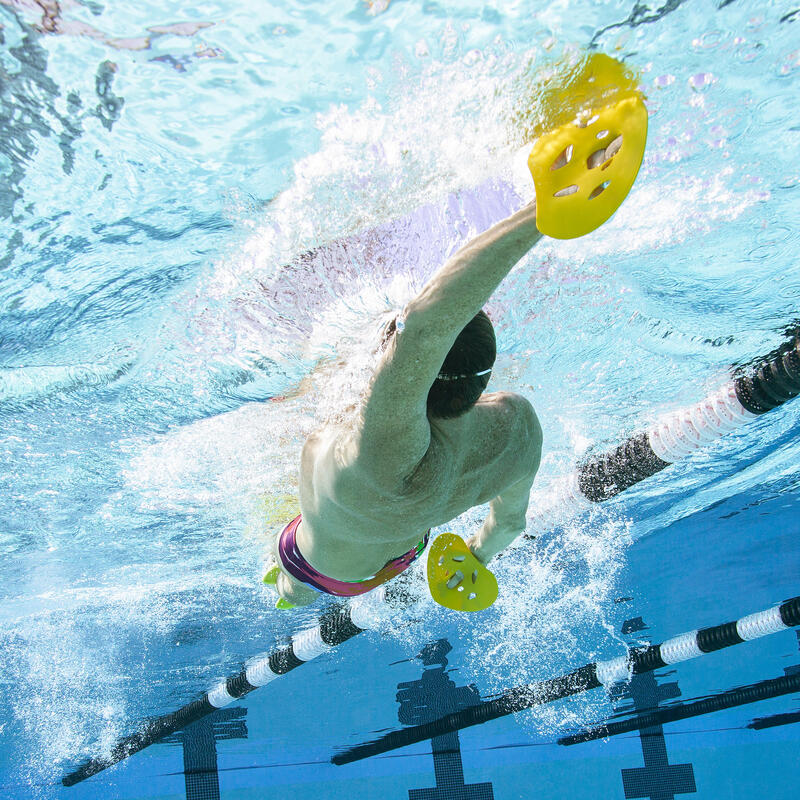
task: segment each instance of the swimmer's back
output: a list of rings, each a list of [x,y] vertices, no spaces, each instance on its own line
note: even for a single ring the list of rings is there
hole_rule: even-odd
[[[431,419],[429,449],[415,466],[382,473],[379,479],[359,455],[359,424],[354,417],[352,426],[329,426],[308,438],[302,453],[300,498],[303,519],[297,542],[306,559],[322,573],[341,580],[360,580],[373,574],[389,560],[413,548],[429,528],[442,525],[472,507],[488,502],[533,474],[538,466],[542,439],[541,428],[531,404],[522,396],[506,392],[485,394],[471,410],[456,419]]]

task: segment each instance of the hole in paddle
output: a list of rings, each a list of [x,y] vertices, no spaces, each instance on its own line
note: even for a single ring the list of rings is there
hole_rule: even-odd
[[[571,195],[577,192],[579,187],[574,184],[560,189],[553,194],[554,197],[563,197]]]
[[[597,197],[604,192],[606,188],[610,185],[610,181],[605,181],[598,185],[590,194],[588,199],[591,200]]]
[[[571,160],[573,152],[573,145],[568,145],[558,156],[551,165],[550,169],[553,171],[560,169],[567,165]]]

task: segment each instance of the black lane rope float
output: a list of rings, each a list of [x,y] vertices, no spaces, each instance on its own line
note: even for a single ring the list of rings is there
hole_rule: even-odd
[[[615,448],[587,460],[572,473],[553,481],[535,513],[532,526],[540,530],[551,527],[567,515],[574,515],[595,503],[607,500],[683,458],[701,449],[714,440],[784,403],[800,394],[800,327],[795,326],[786,331],[787,338],[780,347],[756,361],[748,368],[735,371],[731,379],[698,403],[670,413],[647,430],[634,434]],[[522,534],[526,538],[535,538],[529,534]]]
[[[787,340],[777,349],[734,376],[714,393],[694,406],[675,412],[646,432],[634,435],[612,450],[592,458],[580,466],[576,472],[553,482],[544,492],[549,501],[538,505],[529,523],[540,531],[569,515],[576,515],[592,504],[606,500],[704,446],[709,442],[800,394],[800,327],[787,331]],[[142,750],[167,735],[181,729],[346,641],[377,624],[364,604],[356,600],[323,612],[316,626],[293,635],[290,644],[258,659],[196,700],[173,712],[145,721],[137,732],[119,739],[107,755],[90,759],[62,779],[64,785],[71,786]],[[381,586],[370,593],[403,604],[403,595]]]
[[[454,712],[431,722],[393,731],[375,740],[345,750],[331,757],[331,763],[342,765],[477,725],[536,706],[552,702],[602,686],[609,687],[629,679],[631,675],[645,673],[796,626],[800,625],[800,597],[795,597],[778,606],[744,617],[737,621],[682,634],[661,644],[629,650],[627,654],[607,661],[587,664],[562,676],[509,689],[493,699],[460,711]]]
[[[569,746],[674,722],[793,693],[800,692],[800,672],[762,681],[722,692],[715,696],[663,708],[635,716],[629,719],[606,722],[557,739],[559,745]]]

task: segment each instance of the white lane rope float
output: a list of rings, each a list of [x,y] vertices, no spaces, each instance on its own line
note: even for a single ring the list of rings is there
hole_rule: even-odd
[[[533,521],[538,530],[547,527],[550,515],[562,519],[612,497],[729,432],[800,394],[800,328],[793,328],[782,345],[733,377],[701,402],[674,413],[645,432],[631,436],[615,448],[580,465],[577,471],[555,482],[547,508],[541,508]],[[64,786],[74,785],[236,700],[354,637],[375,623],[365,604],[352,601],[326,609],[314,627],[293,635],[290,643],[256,660],[197,699],[179,709],[144,722],[137,732],[119,739],[107,755],[90,759],[62,779]],[[646,657],[629,655],[587,666],[549,682],[564,689],[563,697],[626,678],[647,662]],[[734,639],[725,634],[723,647],[799,624],[800,597],[723,627]],[[708,652],[707,644],[719,640],[707,631],[687,633],[645,651],[653,659],[654,669]],[[373,590],[394,605],[403,603],[403,595],[393,591],[391,585]],[[513,706],[513,702],[497,698],[491,714]],[[529,696],[530,690],[526,687],[520,696]]]

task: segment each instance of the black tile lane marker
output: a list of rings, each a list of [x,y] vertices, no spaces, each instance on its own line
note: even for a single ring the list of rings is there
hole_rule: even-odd
[[[800,692],[800,673],[762,681],[725,691],[715,696],[695,701],[668,706],[649,713],[641,714],[629,719],[604,723],[558,739],[558,744],[567,746],[609,737],[654,726],[695,717],[722,710],[777,697],[792,693]]]
[[[186,800],[220,800],[220,794],[217,755],[217,740],[246,739],[248,735],[247,727],[244,719],[247,714],[247,708],[227,708],[218,710],[184,729],[162,739],[161,744],[178,744],[182,745]]]
[[[549,502],[538,505],[529,526],[541,530],[580,512],[595,502],[604,501],[703,447],[709,442],[800,394],[800,334],[796,328],[780,347],[734,377],[700,403],[674,413],[648,431],[634,435],[617,447],[584,463],[576,472],[554,482],[545,492]],[[238,674],[227,679],[198,699],[175,711],[144,722],[138,731],[118,740],[107,756],[90,759],[62,779],[64,785],[71,786],[142,750],[155,742],[260,687],[375,625],[370,612],[358,601],[324,612],[316,626],[294,635],[290,644],[256,660]],[[587,685],[594,673],[588,667],[554,680],[570,690],[564,696],[595,687]],[[390,585],[373,590],[401,605],[404,599]],[[713,647],[714,641],[704,641],[697,647]]]
[[[331,757],[332,763],[341,765],[384,753],[454,731],[477,725],[536,706],[552,702],[602,686],[610,687],[629,679],[631,675],[645,673],[796,626],[800,625],[800,597],[795,597],[780,605],[746,616],[735,622],[682,634],[660,644],[630,649],[626,655],[606,661],[587,664],[565,675],[542,681],[518,686],[504,691],[498,697],[462,711],[452,713],[432,722],[391,732],[377,739],[345,750]]]
[[[418,724],[430,721],[445,713],[464,709],[480,703],[480,697],[475,686],[459,686],[451,679],[447,656],[452,647],[445,638],[425,645],[417,657],[424,665],[421,677],[413,681],[397,684],[398,720],[404,724]],[[454,732],[431,740],[431,751],[435,781],[435,786],[408,790],[408,800],[494,800],[493,786],[490,782],[466,783],[458,733]]]
[[[690,763],[676,763],[671,760],[662,726],[655,725],[640,733],[639,741],[642,757],[642,766],[620,769],[623,791],[626,798],[648,798],[652,800],[674,800],[675,795],[696,793],[694,766]],[[677,681],[658,681],[654,671],[631,675],[628,682],[613,688],[609,696],[629,699],[637,713],[646,713],[659,706],[663,701],[679,697],[681,693]],[[642,619],[628,619],[622,626],[633,632],[647,628]]]

